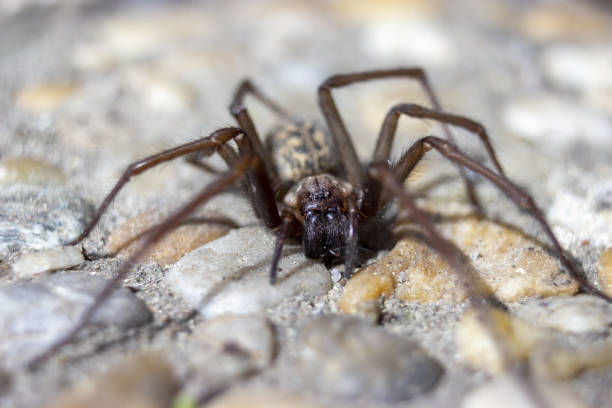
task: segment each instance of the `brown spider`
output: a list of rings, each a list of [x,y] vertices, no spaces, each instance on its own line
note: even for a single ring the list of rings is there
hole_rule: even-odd
[[[68,245],[78,244],[91,232],[110,203],[129,179],[161,163],[183,156],[194,164],[206,167],[201,158],[217,152],[229,166],[229,171],[201,191],[191,201],[168,218],[150,233],[141,247],[132,254],[70,332],[33,361],[31,365],[38,364],[72,341],[127,273],[130,267],[153,245],[202,204],[241,178],[256,214],[266,227],[279,230],[270,271],[270,282],[274,284],[283,245],[288,236],[301,237],[306,257],[320,259],[327,265],[344,261],[346,278],[350,277],[357,261],[357,248],[379,249],[384,235],[389,233],[395,214],[386,210],[394,197],[398,198],[402,207],[410,211],[415,221],[423,227],[435,249],[462,277],[466,285],[471,286],[465,273],[465,262],[458,250],[439,235],[426,215],[414,205],[413,199],[402,187],[403,182],[426,153],[433,148],[456,165],[465,182],[468,195],[472,203],[479,208],[473,185],[465,173],[465,168],[488,179],[541,225],[571,276],[578,281],[582,289],[611,302],[610,298],[582,278],[568,258],[533,199],[505,177],[483,126],[473,120],[443,112],[424,71],[419,68],[402,68],[331,76],[318,87],[319,104],[330,130],[329,134],[308,123],[295,120],[249,81],[242,81],[235,93],[230,108],[240,127],[223,128],[202,139],[173,148],[132,164],[126,170],[104,201],[83,233]],[[332,89],[364,81],[389,78],[409,78],[419,82],[430,100],[432,109],[413,104],[394,105],[385,117],[371,162],[362,166],[332,96]],[[390,153],[400,115],[437,120],[443,124],[446,139],[430,136],[417,140],[394,164],[390,164]],[[263,144],[243,102],[246,94],[251,94],[285,121],[285,125],[270,133]],[[484,166],[458,151],[447,125],[459,126],[476,135],[484,146],[496,172]]]

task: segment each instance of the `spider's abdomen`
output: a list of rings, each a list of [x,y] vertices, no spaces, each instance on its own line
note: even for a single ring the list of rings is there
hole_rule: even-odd
[[[268,150],[271,154],[274,165],[282,182],[293,184],[306,177],[331,171],[337,167],[338,161],[335,147],[331,138],[327,133],[307,122],[289,124],[275,129],[267,137],[265,143]]]

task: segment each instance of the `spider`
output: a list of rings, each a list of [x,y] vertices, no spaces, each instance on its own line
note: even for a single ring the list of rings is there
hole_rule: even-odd
[[[131,255],[69,333],[31,362],[32,367],[45,360],[74,339],[134,264],[144,253],[197,208],[214,196],[241,179],[256,215],[267,228],[278,231],[269,275],[271,284],[275,283],[283,245],[289,237],[301,238],[305,256],[321,260],[327,265],[345,262],[344,277],[350,278],[358,261],[357,247],[376,250],[389,232],[397,212],[387,211],[394,198],[398,198],[401,206],[411,213],[415,221],[422,226],[435,250],[466,280],[462,255],[438,233],[425,213],[418,208],[402,184],[427,152],[435,150],[455,165],[464,180],[468,197],[476,208],[480,209],[473,183],[466,173],[466,168],[490,181],[540,224],[570,275],[579,282],[581,288],[610,302],[610,298],[582,278],[568,258],[534,200],[506,177],[483,126],[474,120],[444,112],[423,69],[419,68],[399,68],[329,76],[318,88],[318,101],[329,130],[329,134],[308,122],[297,120],[248,80],[242,81],[235,92],[229,109],[240,127],[222,128],[203,138],[162,152],[129,165],[80,236],[68,243],[75,246],[88,236],[114,198],[129,179],[159,164],[183,156],[191,163],[206,168],[201,159],[217,152],[228,165],[229,171],[207,186],[190,201],[154,229],[145,239],[144,244]],[[400,78],[418,81],[433,107],[429,108],[413,104],[397,104],[389,110],[382,125],[370,163],[365,165],[360,162],[332,94],[333,89],[361,82]],[[393,165],[389,160],[399,118],[403,115],[442,122],[445,138],[427,136],[415,142]],[[493,164],[494,171],[458,151],[448,125],[462,127],[478,137]],[[254,96],[285,123],[269,134],[263,143],[244,103],[246,95]]]

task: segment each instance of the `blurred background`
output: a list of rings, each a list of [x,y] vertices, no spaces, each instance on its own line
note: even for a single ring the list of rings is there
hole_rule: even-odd
[[[226,109],[238,80],[248,77],[287,108],[305,118],[321,119],[316,106],[316,86],[330,74],[385,67],[420,66],[427,71],[445,110],[471,117],[485,124],[502,156],[519,143],[535,146],[543,156],[566,155],[588,167],[611,153],[612,74],[612,10],[609,2],[569,1],[502,1],[384,0],[372,2],[355,0],[301,1],[194,1],[4,0],[0,5],[0,147],[3,155],[31,155],[45,158],[72,176],[88,170],[88,179],[113,179],[126,162],[234,122]],[[401,80],[365,84],[337,91],[340,107],[363,159],[368,157],[386,111],[396,102],[428,103],[417,85]],[[401,146],[422,135],[440,133],[432,123],[403,119]],[[270,118],[254,104],[255,118],[264,130]]]
[[[249,78],[277,102],[300,117],[325,123],[317,107],[316,89],[328,75],[382,68],[419,66],[426,70],[444,110],[472,118],[486,127],[508,176],[530,190],[555,226],[564,226],[573,232],[559,237],[590,269],[605,247],[612,247],[612,3],[606,1],[532,0],[383,0],[371,1],[349,0],[166,1],[160,0],[0,0],[0,183],[60,185],[61,194],[76,194],[88,203],[81,217],[86,220],[129,163],[234,123],[227,106],[240,79]],[[87,245],[100,247],[114,225],[149,208],[177,206],[198,190],[209,176],[179,161],[162,167],[132,181],[120,196]],[[333,91],[362,161],[368,160],[386,112],[397,102],[429,104],[419,85],[403,79],[368,83]],[[394,156],[424,135],[443,135],[434,122],[402,118]],[[249,108],[262,134],[274,125],[274,116],[249,98]],[[611,397],[597,377],[580,397],[609,404]],[[0,241],[0,274],[19,249],[20,243]],[[461,135],[459,145],[473,156],[487,160],[475,138]],[[57,244],[80,231],[79,225],[55,239]],[[433,170],[438,160],[431,157],[424,165]],[[487,196],[493,206],[500,194],[496,191]],[[592,247],[584,249],[583,240],[590,240]],[[507,207],[500,206],[496,213],[503,214]]]

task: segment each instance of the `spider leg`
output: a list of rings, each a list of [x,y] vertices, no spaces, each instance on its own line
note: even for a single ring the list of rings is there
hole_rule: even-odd
[[[74,341],[76,337],[91,320],[95,313],[110,296],[118,285],[125,277],[132,266],[154,245],[158,242],[169,232],[180,224],[182,220],[210,199],[231,185],[257,163],[258,159],[254,154],[247,154],[239,158],[232,169],[220,178],[206,186],[198,195],[156,227],[146,238],[143,243],[121,266],[115,275],[97,296],[92,304],[85,310],[80,319],[72,329],[43,352],[32,360],[28,365],[31,369],[36,367],[52,356],[62,348]]]
[[[340,152],[342,161],[345,167],[349,181],[356,187],[360,187],[362,172],[355,150],[349,138],[348,133],[331,94],[331,89],[369,80],[395,78],[409,78],[417,80],[421,85],[436,112],[442,112],[442,107],[423,69],[416,67],[384,70],[378,70],[338,75],[328,78],[319,88],[319,104]],[[459,172],[464,180],[468,198],[475,208],[480,209],[473,183],[463,168],[459,167]],[[446,139],[455,144],[454,138],[448,126],[442,121],[443,131]],[[385,161],[389,154],[384,154],[387,147],[378,143],[376,156],[385,156]],[[368,197],[369,202],[366,206],[369,211],[376,211],[376,208],[371,208],[371,201]],[[495,163],[497,161],[491,153],[492,149],[487,148]],[[368,184],[366,191],[372,186]],[[387,150],[391,149],[390,143]]]
[[[275,284],[277,278],[278,266],[282,252],[283,247],[288,234],[291,227],[293,227],[293,232],[297,232],[298,225],[301,226],[292,213],[287,211],[288,212],[284,212],[282,219],[282,223],[277,236],[273,256],[269,277],[270,284]]]
[[[242,129],[236,128],[225,128],[215,131],[210,135],[201,139],[164,151],[129,165],[105,199],[96,212],[93,218],[81,234],[66,245],[75,245],[79,243],[88,236],[99,221],[109,205],[122,188],[132,177],[160,164],[195,152],[201,152],[204,154],[210,155],[223,146],[228,141],[243,133]]]
[[[205,152],[193,152],[195,153],[188,154],[185,159],[188,163],[208,173],[219,175],[223,174],[225,170],[222,170],[215,168],[202,159],[210,155]],[[235,150],[231,148],[228,144],[224,144],[219,147],[217,151],[230,168],[236,160],[238,156]]]
[[[348,227],[346,239],[345,258],[345,268],[344,275],[347,280],[353,273],[356,261],[356,257],[358,240],[357,226],[358,220],[358,215],[359,211],[355,196],[351,195],[347,201]]]
[[[409,211],[414,221],[418,223],[424,230],[430,240],[431,244],[434,248],[453,270],[456,271],[464,288],[472,301],[478,303],[484,299],[485,297],[480,288],[474,284],[475,278],[467,266],[468,263],[463,254],[451,243],[439,233],[426,213],[415,204],[414,199],[403,187],[395,173],[384,163],[378,163],[372,165],[369,169],[368,173],[370,177],[378,182],[387,190],[399,199],[401,206]]]
[[[354,73],[335,75],[325,80],[319,87],[319,104],[340,153],[348,179],[355,187],[361,187],[362,169],[354,147],[332,96],[331,89],[347,86],[355,83],[378,79],[399,78],[410,78],[419,82],[433,107],[440,112],[442,108],[424,70],[417,67],[383,70],[377,70]],[[453,137],[448,127],[444,125],[444,132],[447,139],[453,141]]]
[[[234,116],[240,127],[244,130],[254,152],[261,158],[265,171],[273,186],[279,185],[279,177],[272,163],[271,157],[263,144],[253,121],[244,103],[244,99],[249,92],[275,113],[285,119],[291,120],[290,115],[284,111],[281,107],[265,95],[248,80],[242,80],[234,94],[230,107],[230,113]]]
[[[581,276],[567,256],[551,229],[542,212],[537,206],[531,196],[524,192],[504,175],[498,174],[460,152],[456,146],[446,140],[432,136],[428,136],[414,143],[408,151],[403,155],[398,163],[392,170],[398,179],[403,181],[402,177],[409,174],[426,152],[433,148],[457,165],[467,168],[486,178],[503,192],[520,208],[528,212],[540,225],[552,243],[562,262],[566,268],[570,276],[576,280],[584,291],[592,294],[612,303],[612,299],[604,293],[595,287]]]
[[[503,362],[503,367],[513,368],[517,366],[516,358],[506,337],[497,327],[487,305],[489,299],[483,291],[483,286],[478,284],[479,279],[474,274],[465,255],[454,245],[440,234],[426,213],[417,206],[412,195],[408,193],[394,172],[384,163],[377,163],[370,167],[368,173],[371,178],[381,183],[383,187],[399,199],[401,206],[409,211],[414,221],[420,225],[428,237],[431,245],[458,276],[461,284],[468,295],[468,300],[475,309],[478,318],[488,330],[490,334],[495,340]]]
[[[248,79],[243,79],[240,83],[235,92],[233,98],[232,107],[239,105],[244,105],[244,99],[246,95],[250,94],[257,98],[260,102],[266,106],[277,115],[287,120],[292,120],[292,116],[266,95]]]
[[[400,116],[404,114],[412,117],[433,119],[443,123],[461,127],[476,135],[484,146],[494,167],[500,175],[504,176],[505,174],[497,158],[486,131],[482,125],[468,118],[438,111],[414,104],[399,104],[392,107],[386,116],[377,140],[376,149],[373,155],[372,163],[383,163],[389,160],[392,146]],[[380,184],[369,182],[367,190],[369,193],[364,201],[362,211],[370,215],[377,211],[381,193]],[[474,199],[476,195],[470,180],[466,178],[465,168],[459,167],[460,175],[468,182],[466,186],[470,200],[475,206],[480,211],[480,205]],[[400,180],[405,180],[408,174],[400,173],[396,174]],[[412,171],[411,167],[408,172]]]
[[[415,104],[399,104],[392,107],[386,116],[377,141],[375,152],[373,156],[372,162],[386,162],[389,158],[400,115],[404,114],[412,117],[432,119],[439,121],[443,123],[461,127],[469,131],[477,136],[485,147],[488,155],[498,173],[504,177],[505,174],[491,144],[487,133],[483,126],[477,122],[465,117],[442,112],[437,109],[431,109]],[[449,140],[454,145],[455,141]]]

